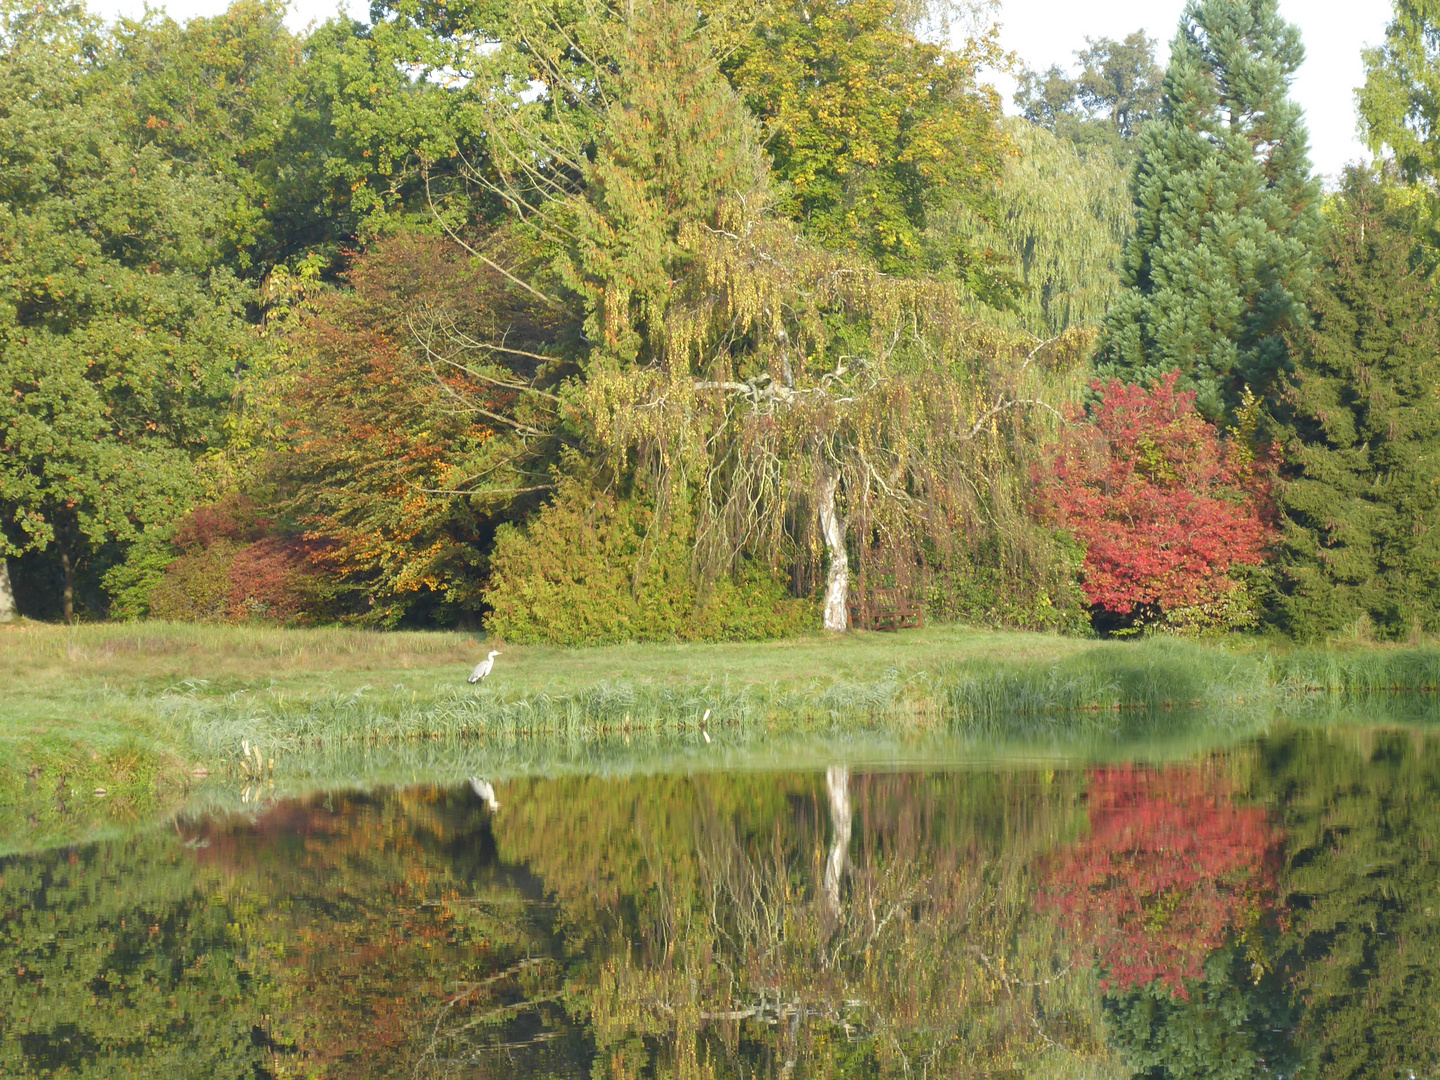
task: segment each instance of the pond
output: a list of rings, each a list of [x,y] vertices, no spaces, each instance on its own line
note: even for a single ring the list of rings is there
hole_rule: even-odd
[[[272,798],[95,843],[0,859],[0,1076],[207,1077],[1130,1077],[1436,1077],[1440,1068],[1440,735],[1418,729],[1292,729],[1180,759],[1060,767],[1052,762],[965,764],[933,751],[899,764],[845,760],[797,771],[780,768],[508,779],[445,784]]]

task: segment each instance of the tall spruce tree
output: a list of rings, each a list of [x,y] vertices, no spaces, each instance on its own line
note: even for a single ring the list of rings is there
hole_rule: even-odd
[[[1173,41],[1160,119],[1143,130],[1133,180],[1136,230],[1126,249],[1122,273],[1126,289],[1108,314],[1101,368],[1128,381],[1148,382],[1169,371],[1181,371],[1202,412],[1214,420],[1238,403],[1248,389],[1264,397],[1289,365],[1287,335],[1302,323],[1310,271],[1308,251],[1318,224],[1319,187],[1311,172],[1301,111],[1288,97],[1288,83],[1304,56],[1297,29],[1279,17],[1276,0],[1190,0]]]
[[[1281,625],[1301,636],[1326,635],[1367,617],[1383,636],[1396,636],[1418,625],[1432,631],[1440,627],[1440,446],[1440,405],[1434,390],[1440,379],[1440,318],[1432,281],[1417,266],[1416,235],[1410,215],[1373,175],[1352,171],[1325,244],[1323,267],[1311,298],[1316,324],[1301,335],[1295,370],[1281,404],[1294,433],[1287,457],[1297,471],[1282,491],[1283,532],[1277,613]]]

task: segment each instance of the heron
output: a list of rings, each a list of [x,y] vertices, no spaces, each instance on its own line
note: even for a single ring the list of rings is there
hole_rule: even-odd
[[[468,782],[471,789],[485,804],[492,814],[498,811],[500,805],[497,801],[493,787],[488,781],[478,777],[470,777]]]
[[[487,658],[478,663],[470,675],[467,681],[471,684],[481,683],[491,672],[493,668],[495,657],[501,654],[497,651],[491,651]]]

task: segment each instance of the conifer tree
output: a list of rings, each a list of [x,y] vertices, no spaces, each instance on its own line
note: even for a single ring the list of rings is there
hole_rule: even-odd
[[[1277,613],[1282,626],[1303,637],[1331,633],[1367,618],[1385,636],[1440,627],[1440,421],[1435,389],[1440,376],[1436,345],[1440,324],[1432,283],[1415,265],[1416,237],[1398,203],[1372,175],[1351,173],[1325,248],[1323,269],[1311,299],[1316,326],[1303,334],[1283,403],[1294,433],[1287,457],[1297,470],[1280,498],[1284,519]]]
[[[1108,316],[1101,369],[1128,381],[1148,383],[1170,371],[1181,371],[1202,412],[1214,420],[1241,400],[1247,389],[1265,397],[1289,363],[1286,335],[1304,319],[1303,299],[1310,275],[1308,250],[1318,222],[1318,184],[1312,178],[1301,111],[1288,97],[1288,82],[1304,57],[1298,31],[1279,17],[1276,0],[1190,0],[1172,46],[1161,117],[1142,132],[1133,182],[1137,229],[1127,246],[1122,273],[1126,289]]]

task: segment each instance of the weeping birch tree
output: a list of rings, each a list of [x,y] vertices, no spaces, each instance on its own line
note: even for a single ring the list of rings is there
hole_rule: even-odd
[[[825,628],[845,630],[851,590],[891,582],[907,585],[988,529],[1019,564],[1049,557],[1024,508],[1024,471],[1013,451],[1058,417],[1055,372],[1072,370],[1089,341],[1082,332],[1044,340],[987,327],[970,316],[962,288],[949,282],[887,277],[858,255],[832,253],[803,238],[795,225],[770,211],[777,200],[755,122],[719,71],[715,54],[727,31],[723,18],[704,23],[687,7],[651,2],[621,13],[592,4],[568,19],[540,5],[516,5],[493,62],[511,76],[512,95],[496,93],[486,105],[488,158],[470,176],[504,202],[548,259],[503,265],[488,248],[457,236],[480,259],[577,326],[578,373],[551,393],[554,418],[573,448],[554,467],[598,491],[644,492],[659,519],[685,511],[695,517],[690,571],[703,585],[754,564],[823,581]],[[493,382],[516,381],[498,348],[477,373]],[[517,429],[506,436],[520,446],[535,437]],[[505,582],[504,552],[497,551],[497,578]]]

